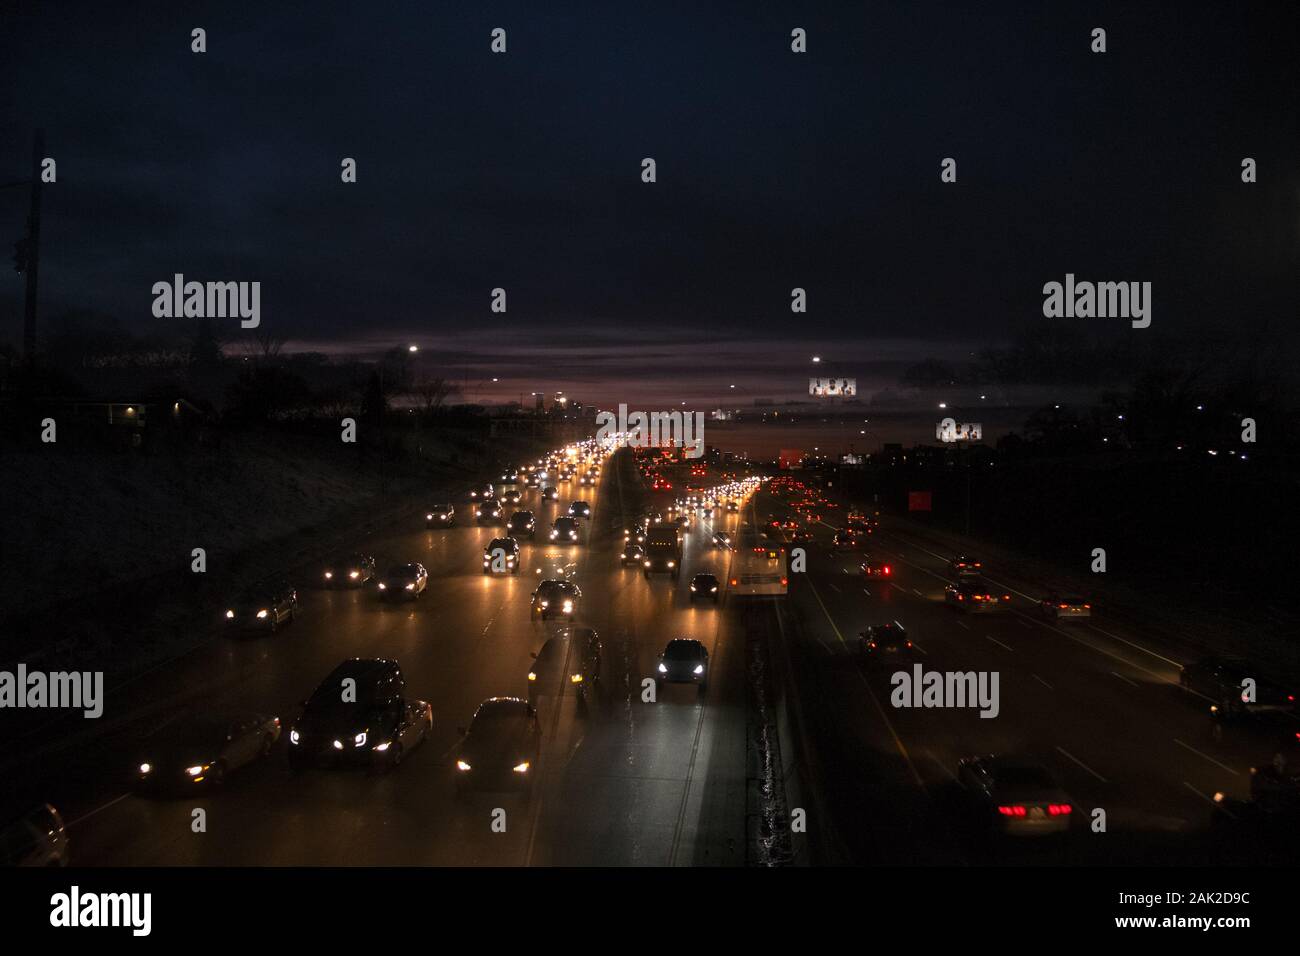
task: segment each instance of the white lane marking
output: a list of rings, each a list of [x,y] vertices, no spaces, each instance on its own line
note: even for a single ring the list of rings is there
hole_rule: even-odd
[[[1110,672],[1113,676],[1134,687],[1140,686],[1135,682],[1112,670]]]
[[[955,783],[960,783],[955,773],[934,754],[929,748],[925,748],[924,752],[940,769],[945,775]]]
[[[960,620],[956,620],[955,624],[956,622],[960,626],[965,629],[970,630],[970,627],[964,622]]]
[[[129,797],[131,793],[125,793],[117,797],[88,812],[66,824],[67,828],[70,829],[75,826]]]
[[[1014,652],[1014,648],[986,634],[985,638],[995,644],[1006,649],[1006,650]]]
[[[922,597],[924,596],[921,591],[915,588],[913,588],[913,593],[917,595],[918,597]]]
[[[1103,783],[1110,782],[1105,778],[1062,747],[1058,746],[1055,749],[1068,759]]]
[[[928,656],[928,652],[927,652],[917,643],[914,640],[912,643],[913,648],[919,651],[924,655]]]
[[[860,670],[854,667],[854,672],[858,675],[879,715],[887,728],[896,747],[902,756],[919,788],[928,795],[928,790],[924,781],[914,764],[906,747],[870,684]],[[808,580],[810,590],[840,643],[848,650],[849,646],[821,598],[811,577]]]
[[[1182,662],[1176,661],[1166,657],[1141,645],[1109,632],[1089,622],[1086,626],[1112,639],[1144,652],[1175,667],[1182,667]]]
[[[1035,673],[1031,675],[1042,684],[1050,690],[1054,689],[1051,684],[1044,679],[1040,676]]]
[[[1157,681],[1177,686],[1177,682],[1155,672],[1120,655],[1091,643],[1058,627],[1039,621],[1038,623],[1046,629],[1063,636],[1095,652],[1121,662],[1133,668],[1154,677]],[[1012,608],[1011,612],[1021,617],[1025,617],[1022,612]]]
[[[1189,745],[1177,738],[1173,738],[1175,743],[1235,776],[1241,775],[1237,771],[1206,754]]]
[[[1019,623],[1026,628],[1032,630],[1032,624],[1022,618],[1017,618],[1018,623]]]
[[[828,582],[828,586],[832,589],[837,593],[841,593],[840,589],[837,585],[832,582]]]

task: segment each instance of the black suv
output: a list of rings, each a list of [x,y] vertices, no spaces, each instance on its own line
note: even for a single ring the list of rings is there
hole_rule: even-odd
[[[431,706],[424,701],[407,699],[400,667],[394,660],[353,658],[338,665],[303,704],[302,713],[289,727],[289,767],[295,770],[312,765],[357,765],[369,767],[395,766],[405,753],[426,739],[432,724]]]

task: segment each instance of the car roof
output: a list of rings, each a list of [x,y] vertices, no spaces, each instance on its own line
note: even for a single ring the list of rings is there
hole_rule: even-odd
[[[495,697],[484,700],[475,711],[474,720],[482,716],[492,717],[503,716],[515,716],[524,717],[528,715],[528,702],[518,697]]]

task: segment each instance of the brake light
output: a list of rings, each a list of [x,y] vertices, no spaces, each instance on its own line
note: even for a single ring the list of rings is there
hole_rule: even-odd
[[[738,580],[733,578],[730,582],[731,586],[735,586],[738,584]]]
[[[1012,806],[998,806],[998,812],[1004,816],[1019,817],[1023,817],[1027,815],[1027,811],[1025,807],[1021,805],[1016,805]]]
[[[1062,609],[1067,609],[1068,605],[1063,603],[1058,606]]]
[[[1071,812],[1071,806],[1067,804],[1055,804],[1047,806],[1049,815],[1054,816],[1069,815]]]
[[[891,574],[891,570],[890,566],[885,566],[884,569],[884,574],[887,575]]]
[[[782,578],[781,579],[781,585],[783,586],[787,586],[788,584],[788,579],[784,577]]]

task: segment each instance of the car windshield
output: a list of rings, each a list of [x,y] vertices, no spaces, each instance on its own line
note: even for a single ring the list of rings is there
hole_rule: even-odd
[[[389,577],[396,578],[415,578],[418,574],[418,569],[416,565],[410,564],[405,564],[391,569],[389,573]]]
[[[678,661],[698,659],[701,655],[699,645],[692,641],[673,641],[668,644],[664,656],[666,660]]]
[[[153,737],[153,742],[164,745],[208,745],[223,741],[229,729],[229,722],[226,718],[208,715],[192,715],[177,719],[159,730]]]

